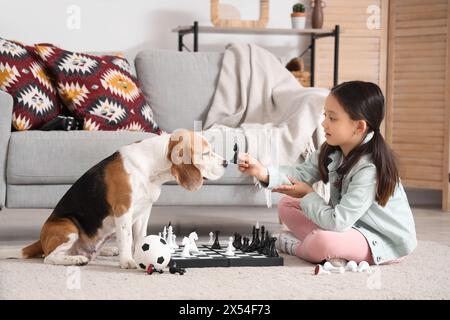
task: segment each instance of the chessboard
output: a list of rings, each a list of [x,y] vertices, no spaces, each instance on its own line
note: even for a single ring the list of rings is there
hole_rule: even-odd
[[[240,250],[235,250],[235,256],[225,256],[226,248],[218,249],[212,249],[210,245],[198,245],[199,253],[191,253],[192,257],[182,257],[181,254],[183,250],[182,246],[174,251],[176,252],[171,254],[171,259],[176,263],[178,267],[187,268],[218,267],[240,267],[244,266],[251,267],[274,266],[283,266],[284,262],[283,257],[272,257],[256,252],[244,252]]]

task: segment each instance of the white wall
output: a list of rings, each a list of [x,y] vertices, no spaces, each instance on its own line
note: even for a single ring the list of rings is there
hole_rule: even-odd
[[[170,30],[179,25],[190,25],[195,19],[202,25],[210,25],[210,0],[62,0],[0,0],[0,37],[17,40],[29,44],[43,42],[50,42],[72,51],[125,51],[133,55],[144,47],[177,50],[177,34]],[[300,40],[295,36],[263,36],[209,35],[201,34],[199,40],[199,51],[222,51],[228,42],[250,42],[258,44],[270,50],[285,60],[293,57],[302,51],[309,39]],[[291,28],[290,15],[292,6],[298,0],[271,0],[268,27]],[[257,19],[259,15],[259,0],[221,0],[222,2],[232,4],[240,9],[242,19]],[[185,42],[192,48],[192,36],[185,36]],[[75,11],[67,12],[74,8],[79,10],[79,16]]]

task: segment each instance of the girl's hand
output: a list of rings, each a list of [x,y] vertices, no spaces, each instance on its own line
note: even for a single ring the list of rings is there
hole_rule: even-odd
[[[306,183],[302,182],[299,181],[291,177],[288,177],[289,181],[293,184],[291,185],[284,185],[276,186],[278,187],[272,189],[273,192],[277,192],[282,193],[295,198],[300,198],[311,192],[314,192],[313,188]]]
[[[247,153],[238,153],[238,167],[241,172],[250,176],[253,176],[260,181],[267,183],[269,179],[267,169],[257,160],[251,156]]]

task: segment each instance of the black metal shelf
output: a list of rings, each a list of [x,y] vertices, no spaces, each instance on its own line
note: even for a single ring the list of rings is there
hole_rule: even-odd
[[[307,50],[310,49],[311,53],[311,86],[314,86],[315,82],[315,62],[316,40],[325,37],[334,37],[334,60],[333,83],[334,87],[338,84],[339,50],[340,26],[336,25],[334,29],[330,30],[324,29],[293,29],[271,28],[253,28],[221,27],[199,26],[196,20],[192,26],[179,26],[171,31],[178,33],[178,50],[182,52],[184,48],[190,51],[183,41],[184,36],[193,33],[193,51],[198,53],[198,43],[199,33],[212,33],[235,34],[247,34],[270,35],[286,35],[309,36],[311,40],[311,42]]]

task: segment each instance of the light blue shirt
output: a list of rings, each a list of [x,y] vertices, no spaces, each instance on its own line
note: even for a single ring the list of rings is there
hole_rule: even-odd
[[[376,174],[376,168],[369,155],[364,155],[345,176],[342,182],[342,192],[334,183],[340,178],[337,172],[342,156],[341,151],[336,151],[328,157],[333,161],[329,164],[330,200],[328,204],[318,193],[312,192],[299,199],[301,207],[307,217],[322,229],[338,232],[343,232],[353,228],[362,233],[366,238],[371,249],[374,262],[378,264],[405,256],[412,252],[417,245],[415,226],[413,216],[402,183],[398,183],[393,194],[384,207],[380,206],[375,199],[377,185]],[[291,184],[287,177],[289,176],[311,185],[320,180],[318,162],[319,150],[312,154],[305,162],[294,167],[283,166],[279,167],[268,167],[269,181],[267,188],[271,189],[281,184]]]

